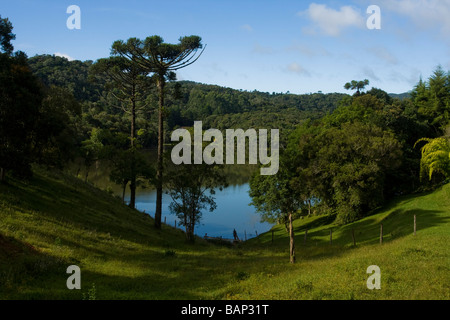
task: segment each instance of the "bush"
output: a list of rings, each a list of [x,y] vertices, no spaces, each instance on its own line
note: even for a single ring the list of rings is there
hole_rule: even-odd
[[[164,254],[165,257],[174,257],[176,253],[174,250],[166,250]]]
[[[239,271],[236,276],[237,280],[241,281],[244,280],[248,279],[250,276],[247,272],[243,271]]]

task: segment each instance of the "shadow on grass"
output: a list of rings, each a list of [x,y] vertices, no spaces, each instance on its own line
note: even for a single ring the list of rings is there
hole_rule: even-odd
[[[333,218],[329,216],[318,218],[295,229],[295,242],[296,254],[300,255],[303,259],[314,259],[333,258],[346,253],[349,249],[366,245],[380,244],[380,225],[383,224],[383,243],[411,235],[414,233],[414,215],[416,215],[417,227],[416,231],[421,232],[436,226],[447,224],[450,222],[450,216],[445,214],[447,211],[418,208],[416,209],[406,209],[401,208],[392,210],[389,212],[387,208],[379,213],[387,212],[387,215],[372,215],[344,226],[334,226],[329,224],[333,222]],[[280,234],[279,231],[272,244],[269,236],[266,235],[265,241],[259,243],[255,241],[247,248],[263,247],[274,252],[283,252],[289,258],[289,233]],[[324,228],[317,230],[313,230],[322,227]],[[401,201],[401,205],[406,204]]]
[[[19,289],[31,283],[42,281],[52,274],[64,272],[68,266],[77,262],[72,259],[62,259],[49,255],[38,250],[29,244],[11,237],[6,237],[0,233],[0,297],[7,299],[10,297],[15,298]]]
[[[324,225],[327,225],[332,224],[335,220],[336,216],[331,214],[329,215],[325,215],[312,221],[302,225],[303,226],[296,227],[294,228],[294,232],[301,232],[307,230],[314,229]]]
[[[370,216],[347,225],[333,228],[332,241],[332,245],[339,245],[344,247],[356,245],[365,244],[374,244],[380,242],[381,223],[383,226],[383,242],[414,234],[414,215],[416,215],[417,227],[417,232],[440,225],[450,223],[450,216],[443,215],[446,211],[437,210],[415,209],[397,209],[382,217]],[[330,245],[330,229],[308,232],[306,243],[307,246],[319,246]],[[296,240],[305,245],[304,233],[297,235]]]

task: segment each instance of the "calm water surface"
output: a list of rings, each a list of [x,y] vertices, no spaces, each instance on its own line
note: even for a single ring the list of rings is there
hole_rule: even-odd
[[[256,235],[270,230],[272,225],[266,222],[260,223],[260,215],[256,212],[254,207],[250,205],[251,199],[248,193],[249,189],[248,183],[240,185],[233,185],[216,192],[215,196],[217,207],[214,212],[204,211],[199,225],[195,226],[195,234],[202,236],[206,235],[216,237],[233,238],[233,229],[237,229],[236,230],[240,239],[255,237]],[[149,213],[153,218],[156,205],[156,190],[138,190],[136,197],[136,209]],[[167,224],[173,225],[177,219],[175,215],[170,213],[169,206],[171,199],[169,195],[163,193],[162,217],[162,221],[166,220]]]
[[[229,182],[229,186],[221,191],[217,191],[214,195],[217,207],[213,212],[203,211],[201,222],[195,228],[195,234],[202,237],[206,234],[214,237],[233,238],[233,229],[237,229],[236,230],[240,239],[251,238],[266,231],[270,230],[272,225],[268,223],[260,223],[260,216],[256,211],[254,207],[249,205],[251,203],[251,199],[248,193],[249,189],[248,181],[252,168],[248,166],[237,166],[227,166],[227,177]],[[120,186],[116,185],[109,180],[109,174],[110,170],[108,166],[99,164],[97,167],[92,167],[89,173],[89,181],[94,184],[103,189],[109,189],[116,195],[121,197],[122,193]],[[149,188],[138,188],[136,191],[136,208],[141,211],[144,211],[154,217],[156,205],[156,191],[151,187]],[[169,195],[163,193],[162,221],[173,226],[177,217],[170,213],[169,206],[172,200]],[[125,200],[129,202],[129,189],[127,186]],[[85,173],[82,169],[80,176],[84,178]],[[177,227],[179,227],[179,221],[177,221]],[[75,173],[77,166],[74,166]]]

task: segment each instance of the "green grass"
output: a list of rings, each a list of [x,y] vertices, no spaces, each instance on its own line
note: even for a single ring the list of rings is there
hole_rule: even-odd
[[[0,185],[0,299],[430,299],[450,299],[450,261],[448,245],[450,238],[450,185],[446,185],[432,193],[401,197],[366,218],[345,226],[333,225],[331,217],[323,216],[295,220],[297,264],[289,264],[289,238],[283,226],[274,226],[274,242],[270,231],[233,248],[215,245],[198,238],[195,244],[186,243],[183,232],[165,225],[158,231],[153,226],[153,221],[149,216],[122,205],[120,200],[75,178],[59,173],[37,169],[34,177],[29,183],[10,179],[7,184]],[[68,290],[66,268],[73,263],[81,268],[82,290]],[[374,264],[381,268],[381,290],[370,290],[366,288],[367,267]],[[383,222],[384,242],[379,244],[379,224]],[[417,215],[417,235],[413,235],[413,215]],[[356,239],[356,246],[352,246],[352,228]],[[333,243],[330,245],[330,227],[333,231]],[[304,233],[307,228],[308,236],[304,243]]]

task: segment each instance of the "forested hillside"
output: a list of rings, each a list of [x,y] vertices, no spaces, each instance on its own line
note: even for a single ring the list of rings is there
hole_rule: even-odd
[[[301,95],[285,93],[252,92],[186,81],[169,82],[167,89],[169,94],[166,99],[166,120],[167,132],[179,126],[191,126],[193,121],[202,120],[205,127],[222,129],[227,128],[274,128],[291,129],[306,119],[316,119],[335,109],[342,98],[347,95],[338,93],[327,94],[317,93]],[[114,96],[114,90],[107,90],[107,79],[100,77],[92,77],[89,72],[93,61],[70,61],[65,58],[51,55],[40,55],[29,58],[28,62],[35,75],[47,86],[55,86],[63,88],[77,100],[82,106],[81,128],[84,139],[88,139],[93,128],[100,128],[109,129],[129,133],[129,121],[122,111],[120,103]],[[146,149],[156,146],[156,112],[158,100],[156,91],[154,88],[145,93],[145,101],[140,108],[137,119],[139,129],[141,129],[140,142]]]
[[[422,138],[435,138],[444,134],[448,119],[448,73],[438,66],[428,81],[420,81],[408,95],[393,96],[378,88],[366,89],[370,81],[352,81],[343,85],[347,89],[357,91],[353,95],[319,93],[300,95],[285,93],[252,92],[186,81],[169,81],[165,90],[164,122],[166,143],[170,142],[170,134],[176,127],[191,127],[194,121],[203,120],[203,128],[216,128],[222,130],[229,128],[275,128],[281,131],[281,154],[285,159],[285,167],[291,180],[285,194],[280,194],[279,198],[305,199],[290,210],[283,208],[281,220],[286,220],[286,211],[301,212],[313,203],[317,212],[336,213],[343,224],[361,217],[395,195],[411,193],[427,185],[427,181],[420,179],[426,169],[421,161],[421,153],[415,143]],[[145,80],[151,82],[139,92],[135,119],[130,122],[129,101],[120,99],[120,90],[104,70],[97,70],[102,61],[69,61],[64,58],[44,54],[27,59],[34,73],[50,91],[46,100],[56,104],[59,99],[81,105],[79,115],[69,117],[68,126],[76,134],[73,148],[89,167],[97,158],[115,159],[113,180],[125,188],[129,180],[128,168],[130,123],[134,123],[136,147],[140,149],[153,148],[157,145],[157,128],[158,92],[151,76]],[[152,179],[154,165],[141,158],[135,165],[135,173],[144,180]],[[438,184],[446,178],[445,170],[440,172],[430,167],[435,173],[430,185]],[[262,184],[264,192],[261,196],[262,206],[267,204],[267,188]],[[253,183],[253,197],[258,198],[258,185]],[[272,181],[270,185],[279,187],[280,182]],[[269,179],[285,179],[279,175]]]

